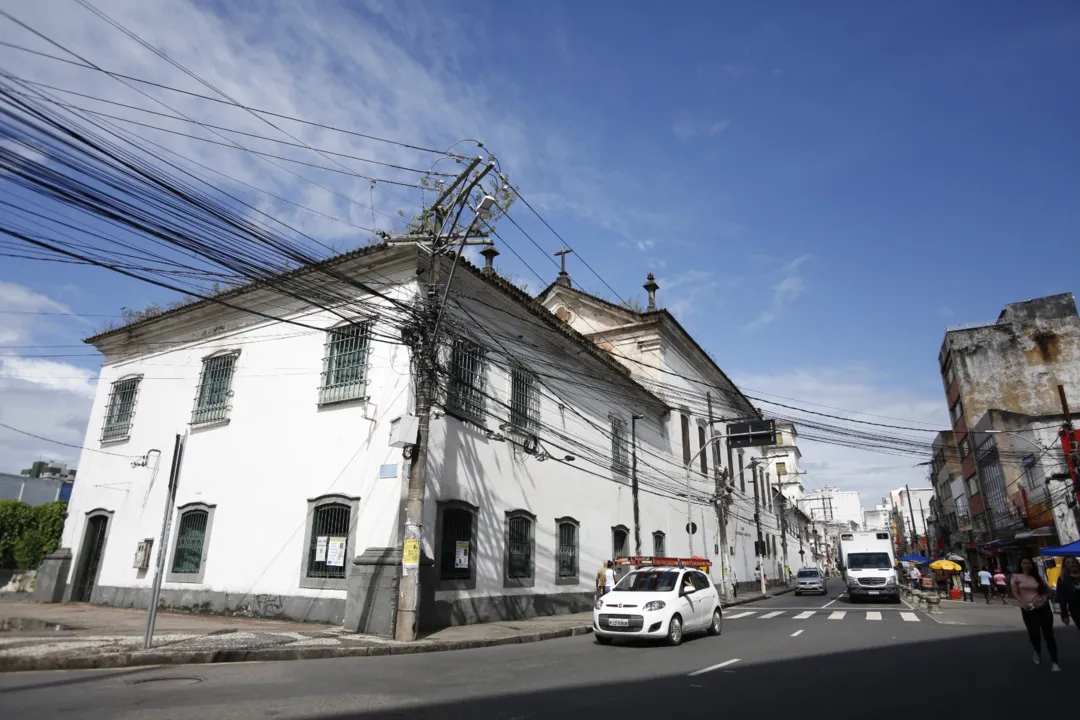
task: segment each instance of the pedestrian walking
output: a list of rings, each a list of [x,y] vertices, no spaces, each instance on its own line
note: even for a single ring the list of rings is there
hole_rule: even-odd
[[[1063,623],[1066,625],[1070,624],[1070,619],[1076,627],[1080,630],[1080,560],[1074,557],[1069,557],[1064,559],[1056,587],[1057,598]]]
[[[1033,650],[1033,661],[1035,665],[1041,665],[1041,648],[1040,635],[1045,641],[1052,665],[1051,672],[1059,672],[1057,646],[1053,630],[1053,615],[1050,605],[1050,590],[1032,560],[1024,558],[1017,573],[1012,576],[1011,582],[1012,594],[1019,602],[1023,619]]]
[[[737,575],[734,568],[731,573],[732,591],[732,595],[733,599],[737,599],[738,589],[738,580]]]
[[[992,584],[992,574],[984,567],[978,574],[981,591],[983,592],[987,604],[990,604],[990,599]]]
[[[612,560],[607,560],[598,572],[596,582],[597,598],[604,596],[612,590],[615,584],[615,579],[614,564]]]
[[[970,570],[965,568],[961,573],[962,593],[963,600],[966,601],[974,602],[972,586],[972,578]]]
[[[997,568],[993,577],[994,583],[997,593],[1001,599],[1003,604],[1007,604],[1007,598],[1009,591],[1009,583],[1001,567]]]

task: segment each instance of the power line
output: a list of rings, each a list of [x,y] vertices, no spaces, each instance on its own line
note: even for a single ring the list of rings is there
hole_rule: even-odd
[[[129,459],[140,456],[124,455],[105,451],[98,449],[68,443],[39,435],[23,430],[0,422],[0,427],[27,436],[53,444],[71,448],[85,450],[111,456]]]

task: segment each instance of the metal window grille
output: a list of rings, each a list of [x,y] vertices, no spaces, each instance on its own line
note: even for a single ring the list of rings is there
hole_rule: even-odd
[[[511,387],[510,420],[512,427],[523,432],[535,435],[539,432],[540,401],[539,392],[536,379],[522,367],[513,367],[511,374]]]
[[[664,532],[653,532],[653,555],[657,557],[666,557],[666,538]]]
[[[171,573],[184,574],[194,574],[199,572],[201,565],[208,517],[208,513],[203,510],[191,510],[182,514],[179,523]]]
[[[365,396],[366,388],[366,374],[370,345],[371,323],[366,322],[332,329],[327,333],[319,399],[320,405],[358,399]]]
[[[611,435],[612,469],[618,473],[626,473],[628,468],[628,456],[626,426],[625,421],[618,417],[611,417]]]
[[[629,557],[628,540],[629,540],[628,531],[622,528],[616,528],[613,532],[612,536],[613,546],[613,558]]]
[[[140,378],[132,378],[112,383],[101,440],[106,441],[126,438],[129,433],[135,409],[137,394]]]
[[[228,417],[230,408],[229,401],[232,395],[231,382],[234,372],[237,353],[223,354],[204,359],[200,376],[199,387],[192,415],[191,425],[199,425],[225,421]]]
[[[327,564],[328,554],[327,546],[330,538],[345,537],[345,557],[348,558],[351,511],[349,506],[341,503],[331,503],[316,507],[313,513],[307,570],[307,578],[346,578],[346,568],[344,564],[339,566]],[[320,544],[322,552],[320,557]]]
[[[574,523],[564,522],[558,524],[557,539],[557,578],[573,578],[579,576],[577,527]]]
[[[440,562],[441,578],[446,579],[467,579],[470,575],[470,568],[475,560],[472,555],[472,530],[473,516],[471,512],[461,509],[446,509],[443,513],[441,539]],[[458,542],[468,543],[469,553],[469,567],[461,568],[455,567],[455,557]]]
[[[448,409],[478,423],[483,423],[485,412],[485,357],[483,348],[468,340],[459,339],[454,342],[452,347],[451,368],[447,402]]]
[[[527,578],[532,577],[533,571],[532,544],[532,521],[527,517],[515,516],[508,519],[508,578]]]
[[[699,455],[700,471],[702,475],[708,475],[708,462],[706,448],[706,432],[704,427],[698,425]]]

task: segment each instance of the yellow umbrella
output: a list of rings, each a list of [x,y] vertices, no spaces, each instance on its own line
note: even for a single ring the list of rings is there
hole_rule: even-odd
[[[931,568],[936,570],[955,571],[959,571],[963,568],[958,564],[950,560],[942,559],[943,560],[938,560],[930,564]]]

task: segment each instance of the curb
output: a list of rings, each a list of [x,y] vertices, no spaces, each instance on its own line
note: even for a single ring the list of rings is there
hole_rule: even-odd
[[[414,654],[472,649],[529,643],[588,634],[593,630],[590,624],[575,627],[493,639],[434,642],[418,642],[405,644],[357,647],[318,647],[176,651],[144,650],[96,654],[31,657],[0,657],[0,672],[16,672],[121,668],[128,667],[241,662],[264,662]]]

